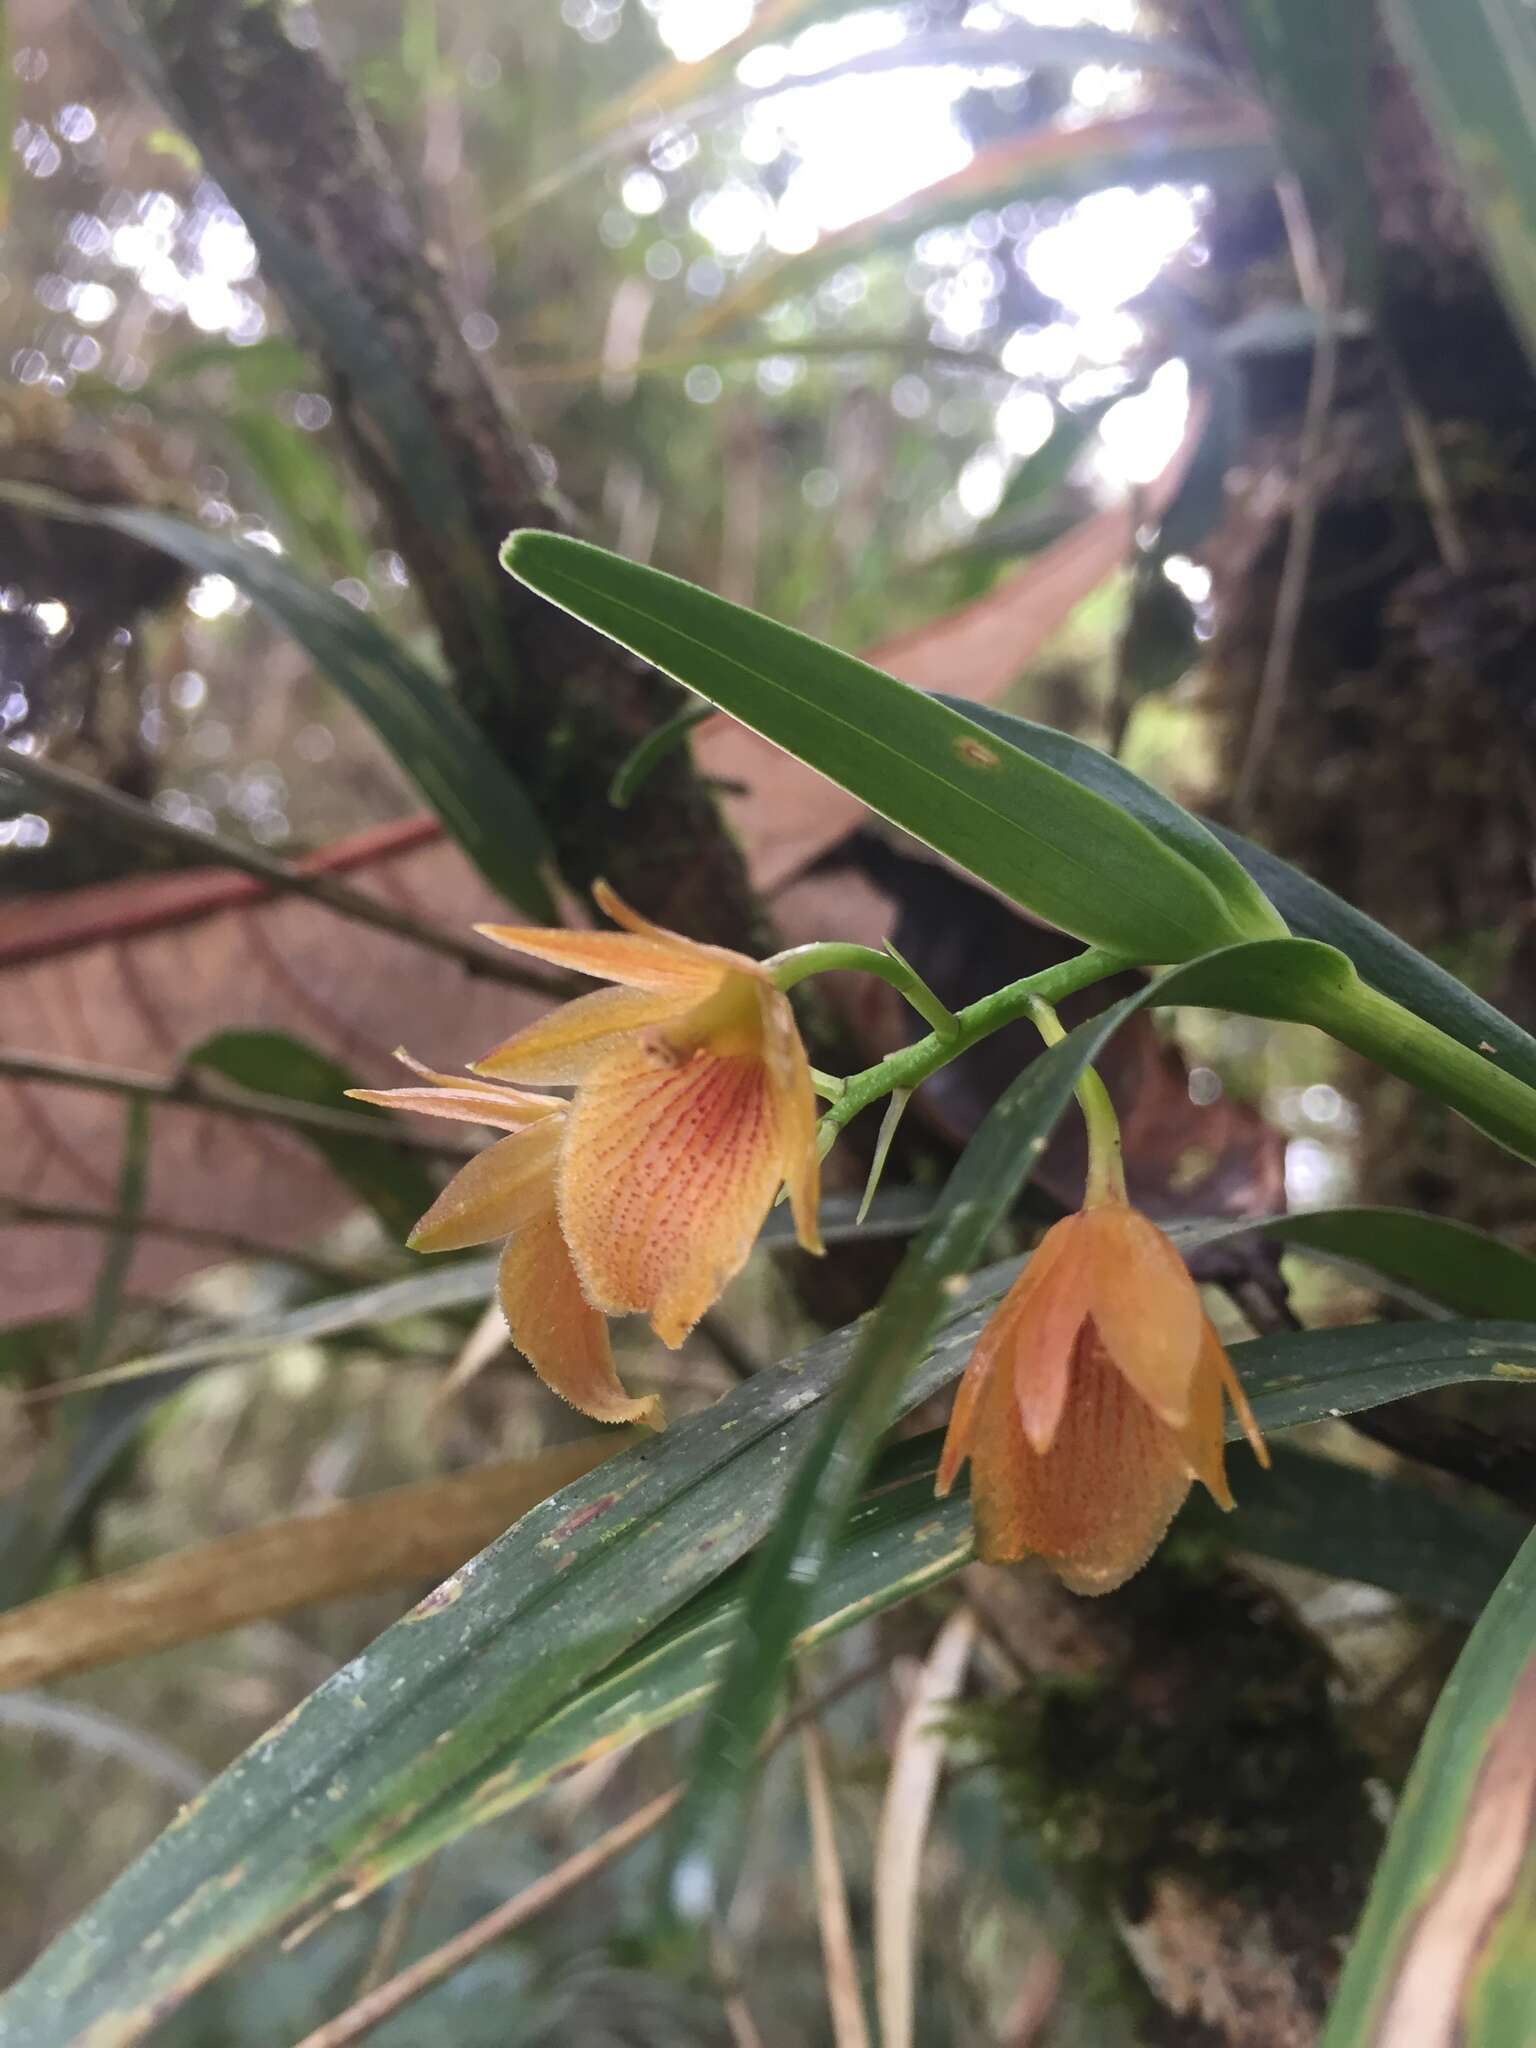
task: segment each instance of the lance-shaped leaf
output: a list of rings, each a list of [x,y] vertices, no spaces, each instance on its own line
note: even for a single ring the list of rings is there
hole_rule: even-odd
[[[1323,2036],[1324,2048],[1520,2048],[1531,2039],[1533,1913],[1536,1901],[1536,1536],[1529,1537],[1495,1592],[1447,1682],[1423,1739]]]
[[[1214,857],[1198,867],[1134,818],[1010,745],[994,742],[947,706],[840,651],[698,588],[584,542],[527,530],[511,537],[502,560],[527,585],[661,668],[868,804],[871,808],[1059,927],[1137,961],[1176,961],[1244,937],[1272,934],[1284,928],[1245,882],[1228,898],[1213,878]]]

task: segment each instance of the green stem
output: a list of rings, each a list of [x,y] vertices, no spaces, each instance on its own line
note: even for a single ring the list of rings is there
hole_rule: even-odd
[[[1004,987],[957,1012],[952,1035],[934,1033],[892,1054],[874,1066],[848,1078],[843,1093],[822,1118],[822,1131],[836,1134],[863,1109],[897,1088],[911,1089],[973,1045],[1009,1023],[1030,1015],[1037,1001],[1056,1002],[1121,970],[1126,964],[1119,955],[1091,947],[1072,959]]]
[[[909,965],[897,955],[853,943],[818,942],[790,949],[763,962],[779,989],[787,990],[810,976],[830,971],[858,971],[872,973],[897,989],[939,1037],[952,1039],[959,1027],[957,1019]]]
[[[1088,1143],[1088,1161],[1084,1202],[1085,1208],[1112,1201],[1127,1202],[1128,1196],[1124,1174],[1121,1135],[1118,1119],[1105,1085],[1092,1066],[1086,1066],[1079,1076],[1073,1089],[1085,1121]],[[1047,1047],[1059,1043],[1067,1035],[1051,1004],[1037,996],[1030,1005],[1030,1015]]]

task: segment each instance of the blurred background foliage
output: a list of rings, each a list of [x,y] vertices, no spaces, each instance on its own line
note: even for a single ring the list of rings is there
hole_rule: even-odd
[[[814,0],[332,0],[282,12],[296,50],[323,42],[383,140],[462,343],[519,418],[539,484],[591,536],[831,640],[1114,747],[1152,780],[1271,844],[1530,1024],[1536,1016],[1532,907],[1530,341],[1505,309],[1412,6],[1270,8],[1254,0],[939,0],[889,7]],[[121,5],[9,0],[4,61],[10,139],[0,301],[0,725],[18,755],[79,770],[178,826],[291,860],[421,817],[421,796],[356,694],[239,582],[119,529],[52,518],[28,490],[174,517],[266,550],[439,673],[442,638],[387,499],[337,419],[350,394],[155,86],[150,39]],[[1212,1854],[1160,1835],[1168,1784],[1206,1766],[1163,1732],[1132,1755],[1080,1704],[1219,1590],[1224,1643],[1265,1646],[1222,1740],[1282,1729],[1219,1867],[1242,1896],[1254,1847],[1284,1859],[1288,1800],[1349,1839],[1312,1841],[1311,1883],[1347,1927],[1384,1811],[1482,1590],[1418,1595],[1407,1566],[1379,1587],[1312,1570],[1293,1533],[1261,1564],[1197,1524],[1103,1635],[1013,1593],[977,1639],[977,1699],[958,1710],[923,1882],[917,2040],[1044,2044],[1310,2041],[1331,1962],[1278,1957],[1254,2029],[1212,1994],[1239,1943],[1228,1927],[1201,1968],[1167,1888]],[[173,1219],[179,1264],[162,1287],[138,1263],[164,1209],[139,1128],[115,1100],[85,1131],[75,1209],[18,1167],[0,1194],[0,1260],[20,1308],[0,1334],[8,1604],[376,1490],[567,1444],[573,1426],[462,1302],[374,1320],[68,1408],[22,1407],[21,1390],[411,1272],[397,1241],[431,1163],[312,1126],[259,1134],[218,1119],[188,1146],[242,1190],[232,1216]],[[288,996],[251,1016],[219,981],[256,929],[209,937],[225,899],[133,895],[186,856],[27,787],[0,789],[0,1007],[5,1045],[183,1076],[195,1069],[322,1109],[402,1035],[441,1065],[455,992],[400,991],[423,956],[330,954],[358,931],[284,897],[262,941]],[[273,1586],[265,1619],[0,1696],[0,1973],[10,1977],[152,1837],[181,1799],[367,1642],[448,1565],[423,1555],[388,1584],[300,1605]],[[1149,1207],[1242,1214],[1364,1195],[1536,1236],[1528,1185],[1508,1158],[1302,1031],[1199,1013],[1136,1043],[1116,1081]],[[377,2030],[379,2042],[833,2042],[818,1934],[802,1757],[788,1742],[765,1775],[751,1854],[711,1981],[672,1981],[643,1946],[643,1864],[620,1863]],[[672,1780],[676,1735],[603,1760],[287,1953],[264,1952],[200,1995],[157,2038],[193,2045],[293,2040]],[[868,910],[955,1000],[1032,966],[1046,938],[853,819],[762,888],[774,916],[844,935]],[[886,1760],[939,1616],[919,1601],[818,1651],[808,1688],[847,1687],[820,1722],[856,1932],[874,1911]],[[818,1294],[766,1261],[675,1360],[632,1345],[626,1365],[683,1413],[871,1296],[869,1255]],[[1528,1518],[1534,1499],[1492,1456],[1487,1392],[1381,1425],[1432,1495]],[[1022,1055],[1014,1040],[938,1083],[906,1175],[931,1179]],[[336,870],[433,921],[465,928],[485,898],[466,868],[373,877],[366,844]],[[1356,1277],[1294,1263],[1291,1302],[1307,1322],[1355,1320],[1369,1299]],[[1164,1961],[1133,1968],[1111,1930],[1155,1894]],[[1328,1422],[1308,1448],[1385,1477],[1392,1453]],[[1275,1274],[1262,1259],[1225,1275],[1258,1326]],[[875,1057],[893,1023],[854,1005],[831,1024]],[[287,1237],[262,1227],[303,1171],[316,1177]],[[1004,604],[985,646],[943,629]],[[36,1090],[11,1085],[20,1163]],[[1070,1134],[1047,1194],[1074,1193]],[[769,856],[742,825],[754,880]]]

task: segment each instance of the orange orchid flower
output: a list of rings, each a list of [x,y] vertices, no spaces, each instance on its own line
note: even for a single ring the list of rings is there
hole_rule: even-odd
[[[1250,1408],[1183,1259],[1165,1235],[1121,1198],[1101,1199],[1052,1227],[984,1330],[961,1382],[941,1457],[936,1491],[947,1495],[962,1464],[971,1459],[978,1554],[996,1563],[1038,1554],[1074,1592],[1107,1593],[1133,1575],[1153,1553],[1196,1478],[1226,1510],[1234,1505],[1223,1468],[1224,1393],[1262,1464],[1270,1461]]]
[[[455,1174],[409,1236],[410,1248],[424,1252],[448,1251],[506,1239],[498,1270],[498,1295],[514,1346],[527,1358],[546,1385],[580,1411],[598,1421],[663,1426],[658,1397],[630,1398],[617,1375],[605,1318],[586,1298],[557,1217],[556,1170],[570,1106],[566,1101],[488,1082],[433,1073],[402,1052],[396,1054],[426,1085],[381,1091],[348,1090],[355,1098],[387,1107],[498,1128],[509,1133],[472,1158]]]
[[[588,1302],[608,1313],[646,1312],[662,1341],[675,1348],[744,1264],[781,1184],[787,1189],[799,1243],[818,1252],[816,1112],[810,1069],[789,1003],[762,965],[741,954],[691,941],[647,922],[599,882],[593,896],[620,932],[481,926],[483,935],[533,957],[619,984],[576,999],[521,1031],[474,1066],[475,1073],[513,1082],[574,1086],[557,1173],[559,1223]]]

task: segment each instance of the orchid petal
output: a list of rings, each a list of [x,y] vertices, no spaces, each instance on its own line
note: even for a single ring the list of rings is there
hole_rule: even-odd
[[[1197,1288],[1186,1265],[1167,1237],[1142,1214],[1118,1202],[1084,1210],[1076,1223],[1084,1238],[1090,1314],[1106,1351],[1133,1388],[1164,1422],[1177,1430],[1187,1422],[1205,1318]]]
[[[936,1490],[941,1497],[948,1494],[961,1464],[969,1457],[981,1398],[995,1371],[1006,1376],[1017,1347],[1020,1324],[1033,1297],[1055,1267],[1065,1240],[1060,1225],[1047,1233],[980,1332],[957,1393],[940,1460]]]
[[[655,936],[587,930],[479,925],[474,930],[494,942],[549,963],[573,969],[600,979],[656,993],[671,993],[695,999],[707,993],[737,956],[711,957],[711,951],[658,931]]]
[[[687,1013],[693,995],[615,988],[582,996],[530,1024],[473,1065],[474,1074],[560,1085],[584,1081],[593,1064],[607,1057],[625,1035],[655,1027]]]
[[[348,1097],[387,1108],[517,1132],[569,1106],[563,1098],[535,1095],[484,1084],[478,1086],[470,1077],[457,1081],[434,1076],[435,1086],[386,1090],[347,1090]]]
[[[782,1137],[780,1173],[788,1194],[798,1241],[805,1250],[819,1254],[823,1249],[818,1222],[820,1167],[817,1145],[817,1105],[808,1059],[788,1000],[779,990],[766,983],[759,989],[762,1029],[763,1056],[777,1104]]]
[[[663,945],[671,952],[688,957],[703,965],[711,965],[716,971],[734,968],[767,978],[759,963],[739,952],[686,938],[652,922],[623,901],[605,880],[600,879],[593,883],[592,894],[598,906],[608,917],[631,933]]]
[[[748,1055],[721,1057],[701,1049],[682,1059],[655,1038],[635,1038],[590,1070],[571,1112],[559,1176],[559,1214],[588,1298],[609,1313],[645,1311],[662,1340],[675,1348],[744,1264],[781,1181],[784,1142],[778,1099],[764,1060]]]
[[[1087,1316],[1087,1290],[1083,1242],[1069,1219],[1049,1232],[1027,1267],[1026,1274],[1039,1267],[1038,1277],[1014,1326],[1012,1369],[1015,1399],[1025,1436],[1037,1454],[1050,1450],[1070,1390],[1072,1359]]]
[[[584,1296],[551,1201],[510,1240],[499,1264],[498,1293],[513,1344],[552,1391],[589,1417],[605,1423],[639,1423],[658,1430],[664,1423],[661,1401],[655,1395],[632,1399],[625,1391],[614,1364],[606,1321]]]
[[[564,1119],[547,1116],[534,1125],[499,1140],[474,1156],[455,1174],[408,1238],[410,1249],[423,1252],[457,1250],[507,1237],[553,1206],[554,1177]]]
[[[1190,1477],[1181,1441],[1136,1394],[1096,1342],[1084,1342],[1074,1358],[1071,1387],[1051,1449],[1043,1456],[1032,1450],[1024,1434],[1009,1375],[993,1374],[971,1452],[978,1552],[988,1561],[1010,1561],[1037,1553],[1072,1591],[1105,1593],[1127,1580],[1152,1554],[1189,1489]]]
[[[1262,1467],[1269,1469],[1271,1462],[1269,1451],[1250,1406],[1244,1389],[1214,1328],[1207,1319],[1202,1346],[1202,1364],[1209,1362],[1214,1369],[1254,1455]]]
[[[1226,1357],[1209,1324],[1193,1388],[1189,1419],[1178,1435],[1183,1456],[1192,1475],[1204,1485],[1219,1507],[1230,1512],[1235,1504],[1225,1472],[1223,1382],[1217,1359]]]

